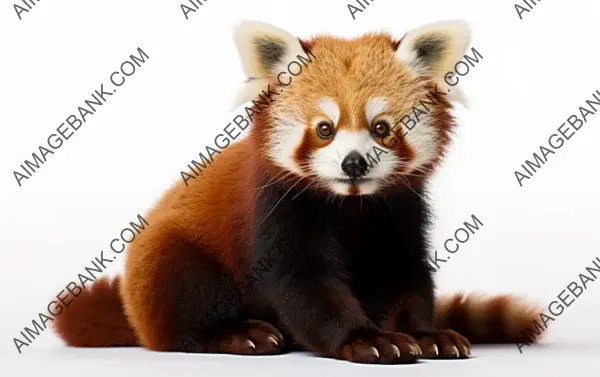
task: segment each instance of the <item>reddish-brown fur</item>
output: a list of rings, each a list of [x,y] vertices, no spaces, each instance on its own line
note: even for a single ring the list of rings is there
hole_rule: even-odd
[[[72,303],[59,315],[55,319],[54,323],[55,329],[61,337],[69,346],[90,347],[135,346],[139,344],[135,333],[125,318],[121,298],[119,294],[120,278],[116,277],[112,281],[106,278],[102,278],[95,282],[91,288],[84,289],[79,296],[73,298]]]
[[[190,273],[193,266],[206,266],[209,257],[236,280],[243,281],[251,247],[252,218],[259,189],[259,175],[277,178],[283,171],[258,153],[265,144],[270,125],[269,110],[256,117],[248,138],[230,146],[215,158],[214,162],[187,186],[180,182],[170,189],[154,208],[145,218],[151,226],[130,245],[127,255],[126,266],[122,282],[101,280],[75,298],[72,304],[55,320],[55,330],[71,346],[141,345],[150,349],[166,351],[176,350],[186,324],[178,320],[181,297],[173,294],[169,284],[184,272]],[[462,296],[458,295],[449,301],[437,300],[436,305],[436,321],[444,328],[451,328],[460,332],[473,342],[513,342],[522,340],[522,331],[531,324],[538,314],[529,310],[508,310],[513,303],[509,297],[492,298],[483,308],[468,301],[461,303]],[[351,49],[352,44],[335,39],[323,37],[303,44],[320,56],[329,51],[348,56],[343,65],[346,69],[356,69],[368,71],[369,51],[379,60],[389,59],[391,72],[402,82],[407,74],[401,67],[393,66],[393,53],[385,55],[385,48],[392,50],[395,42],[387,35],[369,35],[353,43],[374,47],[358,53]],[[329,75],[327,67],[309,68],[306,73],[299,77],[274,106],[284,106],[286,96],[303,98],[311,102],[322,94],[309,92],[314,85],[301,85],[316,80],[327,82],[323,77]],[[439,157],[431,167],[439,162],[448,143],[452,119],[448,112],[450,105],[446,102],[432,113],[440,127]],[[408,91],[406,98],[396,98],[397,116],[402,116],[416,100],[423,97],[431,83],[424,81],[402,89]],[[356,98],[349,94],[358,89],[333,82],[322,86],[340,93],[337,98],[343,98],[349,103],[341,109],[363,108],[365,99],[372,93],[363,90],[364,99]],[[298,147],[298,158],[301,162],[309,149],[313,149],[318,141],[312,135],[304,137],[309,145]],[[373,89],[385,86],[390,93],[399,90],[388,76],[380,82],[368,80]],[[400,141],[397,145],[397,153],[411,154],[410,148]],[[278,182],[289,186],[296,178]],[[202,287],[190,287],[191,292],[202,291]],[[421,179],[414,181],[415,187],[421,184]]]
[[[246,258],[245,250],[248,250],[250,221],[256,191],[249,188],[254,186],[252,169],[241,168],[241,164],[246,164],[253,160],[251,140],[247,139],[233,145],[214,161],[209,168],[187,187],[180,182],[169,192],[147,218],[152,230],[131,245],[127,258],[122,291],[127,315],[143,344],[152,349],[160,350],[179,339],[153,339],[147,330],[156,326],[168,326],[169,320],[168,315],[165,311],[173,297],[162,297],[160,285],[163,279],[167,279],[181,269],[181,265],[188,262],[188,254],[196,242],[205,250],[210,253],[234,276],[243,279],[242,263]],[[173,234],[177,235],[178,242],[173,243]],[[168,255],[163,252],[164,248],[170,249]],[[151,296],[140,292],[154,292]],[[233,229],[239,230],[238,234],[233,234]]]

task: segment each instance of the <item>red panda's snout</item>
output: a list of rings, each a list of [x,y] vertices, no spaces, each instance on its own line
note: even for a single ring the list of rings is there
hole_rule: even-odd
[[[341,166],[342,171],[348,175],[348,180],[354,181],[358,179],[363,177],[367,172],[368,166],[367,162],[360,152],[355,151],[351,151],[342,161]]]
[[[341,195],[366,195],[373,194],[380,190],[395,173],[401,161],[394,151],[378,144],[377,137],[367,130],[363,129],[355,130],[340,129],[335,132],[329,144],[316,149],[312,153],[307,162],[312,174],[319,180],[333,193]]]

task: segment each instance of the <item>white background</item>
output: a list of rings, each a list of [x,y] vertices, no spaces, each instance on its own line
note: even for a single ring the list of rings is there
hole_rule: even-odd
[[[433,243],[440,251],[455,229],[474,214],[485,224],[443,267],[437,277],[440,292],[477,291],[489,293],[516,292],[545,307],[600,254],[597,215],[600,209],[597,150],[600,137],[600,115],[595,115],[520,188],[513,173],[572,114],[599,89],[597,21],[600,5],[591,0],[544,1],[519,20],[512,1],[406,1],[378,0],[352,20],[346,1],[300,0],[210,0],[186,20],[177,1],[157,0],[43,0],[19,21],[10,1],[0,0],[0,183],[1,199],[0,250],[0,287],[2,295],[0,330],[0,357],[8,373],[63,375],[137,374],[209,375],[243,373],[249,375],[325,373],[434,375],[437,371],[448,374],[489,375],[540,373],[557,376],[575,365],[589,365],[600,348],[593,344],[600,335],[600,324],[596,323],[600,283],[594,283],[548,327],[546,345],[526,348],[521,356],[515,346],[474,349],[475,359],[458,362],[428,362],[413,366],[371,367],[309,357],[299,354],[268,358],[248,358],[229,356],[158,354],[139,349],[68,349],[50,331],[46,331],[19,355],[13,341],[61,289],[81,272],[138,213],[143,214],[206,144],[237,114],[230,108],[239,84],[245,79],[232,40],[232,28],[241,18],[271,22],[302,38],[322,32],[351,37],[372,30],[389,30],[400,38],[406,30],[441,19],[465,18],[473,28],[473,46],[485,57],[461,82],[472,106],[458,110],[461,124],[445,164],[432,182],[431,190],[436,218]],[[51,133],[104,83],[109,86],[109,77],[140,46],[151,58],[67,141],[19,188],[12,174]],[[122,271],[123,255],[105,273],[113,275]]]

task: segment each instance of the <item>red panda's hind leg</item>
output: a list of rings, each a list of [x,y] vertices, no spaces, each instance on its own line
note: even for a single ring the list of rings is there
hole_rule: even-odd
[[[121,289],[125,311],[128,319],[143,346],[156,351],[250,354],[272,354],[282,352],[284,344],[282,334],[271,325],[262,321],[250,320],[243,314],[242,293],[238,291],[240,286],[213,254],[205,252],[197,243],[190,242],[184,234],[164,224],[155,224],[131,245]]]

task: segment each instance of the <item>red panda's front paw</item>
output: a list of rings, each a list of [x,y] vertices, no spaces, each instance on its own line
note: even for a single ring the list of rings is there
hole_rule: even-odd
[[[471,344],[466,338],[455,331],[447,329],[449,330],[440,330],[436,331],[422,332],[416,335],[419,344],[423,352],[423,358],[432,359],[448,359],[469,358],[471,355]]]
[[[258,320],[248,320],[237,323],[230,323],[222,329],[214,329],[212,335],[194,345],[193,352],[218,353],[225,353],[243,355],[269,355],[282,353],[285,349],[284,338],[280,332],[273,326],[269,323]]]
[[[353,337],[342,346],[338,355],[338,358],[353,362],[376,364],[390,364],[413,363],[423,354],[415,339],[408,335],[402,333],[386,332],[379,332],[372,335]]]

